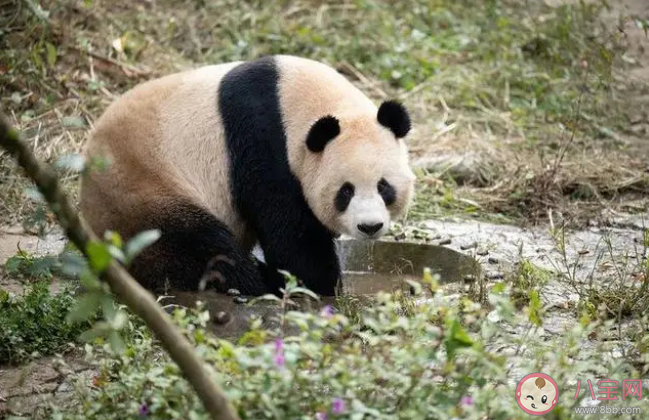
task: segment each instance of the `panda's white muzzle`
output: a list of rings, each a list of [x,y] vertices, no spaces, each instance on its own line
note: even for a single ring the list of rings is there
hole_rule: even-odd
[[[347,209],[341,216],[341,220],[343,228],[345,234],[354,238],[362,240],[367,239],[377,239],[384,235],[388,230],[390,225],[390,216],[382,198],[377,193],[369,197],[363,197],[355,196],[351,201]]]

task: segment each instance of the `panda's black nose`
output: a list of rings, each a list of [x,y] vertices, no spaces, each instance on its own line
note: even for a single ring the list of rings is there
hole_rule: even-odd
[[[383,227],[383,223],[379,223],[375,224],[358,224],[357,226],[358,230],[367,235],[367,236],[371,236],[375,234]]]

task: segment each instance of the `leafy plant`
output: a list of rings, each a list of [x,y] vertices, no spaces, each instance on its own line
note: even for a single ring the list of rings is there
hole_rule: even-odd
[[[542,371],[551,376],[560,387],[560,401],[553,413],[556,419],[581,419],[571,408],[583,404],[583,392],[578,400],[573,399],[576,380],[611,375],[618,377],[637,377],[639,373],[626,362],[608,356],[611,347],[603,344],[591,351],[584,351],[584,344],[595,330],[611,328],[609,324],[577,324],[562,336],[546,341],[534,322],[517,313],[503,284],[490,294],[491,310],[466,300],[460,302],[438,293],[432,299],[416,302],[407,312],[403,311],[403,295],[382,293],[378,295],[375,304],[362,310],[361,323],[355,323],[326,305],[321,312],[279,311],[278,328],[263,329],[259,320],[254,321],[237,343],[216,338],[206,333],[211,315],[202,307],[175,310],[173,317],[202,356],[220,373],[219,380],[242,419],[411,419],[415,418],[526,419],[513,397],[516,382],[527,373]],[[52,408],[51,419],[71,419],[106,420],[147,418],[166,419],[207,419],[206,414],[176,366],[160,353],[149,331],[141,325],[128,324],[126,351],[118,354],[101,341],[87,347],[88,355],[99,371],[90,388],[86,382],[79,382],[75,393],[80,407],[72,410]],[[643,402],[627,400],[624,405],[640,406]],[[528,329],[524,337],[513,332],[520,328]],[[506,357],[495,349],[509,349]],[[296,332],[288,334],[283,325]]]
[[[52,278],[54,272],[60,267],[59,262],[56,256],[47,255],[47,256],[36,257],[21,249],[19,249],[16,255],[9,258],[5,263],[5,272],[9,275],[16,277],[20,276],[27,279],[42,280],[48,280]]]
[[[41,280],[28,286],[23,296],[12,296],[6,291],[0,289],[0,364],[14,364],[21,363],[34,358],[51,355],[64,349],[68,344],[77,342],[78,335],[90,326],[89,321],[72,324],[66,322],[66,316],[75,304],[76,300],[71,290],[68,287],[56,294],[50,293],[49,282]]]

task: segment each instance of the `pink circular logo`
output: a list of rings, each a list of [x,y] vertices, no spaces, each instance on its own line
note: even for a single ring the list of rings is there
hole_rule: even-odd
[[[523,411],[532,415],[543,415],[548,413],[553,410],[557,403],[559,395],[559,390],[554,380],[547,375],[542,373],[531,373],[522,378],[517,385],[516,394],[516,399],[518,404]]]

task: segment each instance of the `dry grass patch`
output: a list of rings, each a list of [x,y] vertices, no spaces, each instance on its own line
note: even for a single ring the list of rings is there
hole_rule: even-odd
[[[0,105],[25,132],[40,158],[50,161],[63,154],[78,152],[93,122],[116,96],[142,81],[185,68],[278,53],[302,55],[332,64],[378,101],[392,96],[401,99],[412,111],[416,125],[411,142],[414,160],[431,170],[421,173],[415,218],[430,218],[446,213],[469,213],[475,217],[522,220],[546,207],[575,213],[574,218],[584,220],[580,207],[568,204],[586,202],[586,208],[605,205],[624,210],[646,202],[646,168],[631,159],[646,150],[642,128],[649,125],[647,114],[649,87],[628,77],[632,57],[626,53],[629,42],[618,29],[604,26],[599,18],[602,11],[598,3],[548,7],[543,2],[410,0],[383,2],[373,0],[241,2],[231,0],[137,1],[2,1],[0,45]],[[0,219],[0,224],[14,222],[35,208],[24,196],[25,182],[7,156],[0,157]],[[576,140],[565,146],[576,120],[579,124]],[[428,164],[445,155],[455,165]],[[74,193],[75,178],[69,174],[65,184]],[[602,170],[601,156],[614,170]],[[557,171],[551,164],[562,155]]]

